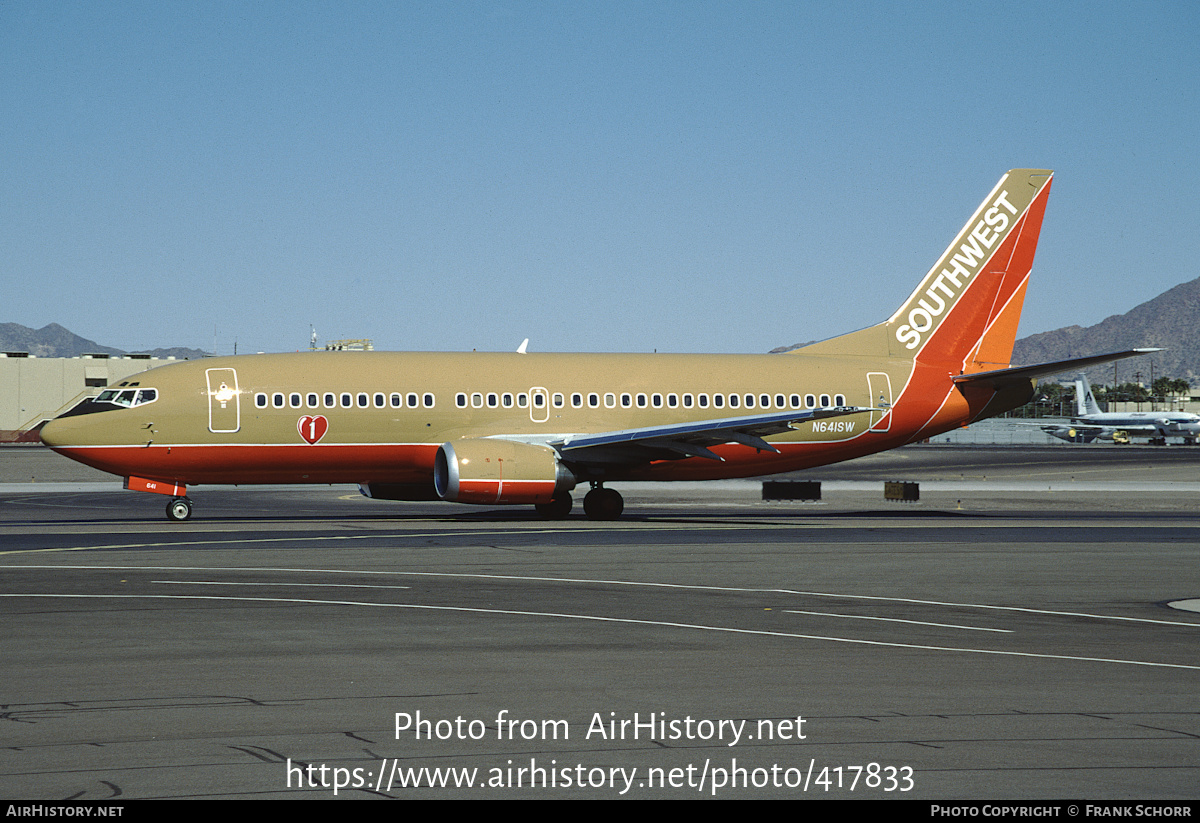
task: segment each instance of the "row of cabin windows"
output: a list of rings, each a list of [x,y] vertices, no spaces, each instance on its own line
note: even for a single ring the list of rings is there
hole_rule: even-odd
[[[649,393],[610,393],[572,393],[569,400],[572,408],[616,408],[619,402],[620,408],[756,409],[812,409],[846,405],[845,395],[813,394],[731,394]],[[349,393],[259,393],[255,394],[255,407],[260,408],[358,408],[431,409],[436,405],[433,393]],[[456,393],[455,401],[457,408],[529,408],[531,401],[534,408],[544,408],[548,400],[553,408],[565,408],[567,398],[561,393],[467,393]]]
[[[571,393],[570,404],[574,409],[587,408],[617,408],[645,408],[756,409],[812,409],[846,405],[845,395],[837,394],[832,397],[828,394],[817,395],[783,394],[701,394],[622,393],[618,395],[614,393]],[[455,403],[458,408],[513,408],[527,408],[532,403],[534,408],[544,408],[548,401],[553,408],[565,408],[567,398],[561,393],[535,392],[528,393],[456,393]]]
[[[327,392],[322,394],[313,392],[302,394],[297,392],[287,393],[277,392],[270,394],[259,392],[254,395],[256,408],[307,408],[311,409],[322,408],[389,408],[400,409],[435,408],[435,396],[431,393],[396,393],[386,394],[381,392],[371,393],[362,392],[356,393],[345,392],[339,393]]]

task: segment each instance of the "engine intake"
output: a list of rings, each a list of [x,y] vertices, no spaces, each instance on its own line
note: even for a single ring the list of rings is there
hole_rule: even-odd
[[[435,458],[434,485],[438,496],[447,501],[480,504],[533,504],[546,503],[574,488],[577,481],[574,475],[560,463],[555,452],[548,447],[498,439],[480,438],[445,443],[440,446]]]

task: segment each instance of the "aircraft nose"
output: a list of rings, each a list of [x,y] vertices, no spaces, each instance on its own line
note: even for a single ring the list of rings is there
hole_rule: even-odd
[[[43,425],[39,432],[39,436],[42,443],[48,447],[52,448],[57,448],[68,444],[63,439],[64,427],[61,422],[61,418],[56,418]]]
[[[42,439],[42,445],[47,445],[51,449],[60,442],[54,435],[55,428],[53,420],[45,424],[37,433],[37,437]]]
[[[87,399],[45,424],[39,432],[42,443],[51,448],[63,448],[91,442],[91,437],[103,426],[93,425],[96,420],[93,414],[111,408],[106,404],[97,405],[93,399]]]
[[[77,407],[49,421],[41,428],[39,435],[42,443],[53,449],[69,448],[73,446],[88,445],[93,443],[98,435],[102,433],[104,426],[93,416],[81,411],[81,407]]]

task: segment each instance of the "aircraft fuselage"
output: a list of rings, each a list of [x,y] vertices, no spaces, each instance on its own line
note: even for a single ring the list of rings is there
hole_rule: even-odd
[[[116,475],[134,475],[182,484],[325,483],[431,483],[435,452],[442,443],[463,438],[499,437],[543,444],[567,436],[792,410],[852,406],[880,409],[827,420],[812,420],[770,439],[778,455],[732,441],[712,448],[724,461],[676,455],[646,462],[623,458],[619,449],[610,461],[592,460],[580,473],[585,479],[705,479],[750,476],[812,467],[892,447],[963,424],[971,409],[946,376],[939,394],[899,397],[914,372],[912,360],[744,355],[309,352],[208,359],[164,366],[140,374],[111,391],[154,389],[154,400],[130,407],[94,401],[88,411],[54,420],[43,429],[43,440],[65,455]],[[895,426],[887,411],[896,401],[905,421]],[[949,404],[958,414],[936,414]]]

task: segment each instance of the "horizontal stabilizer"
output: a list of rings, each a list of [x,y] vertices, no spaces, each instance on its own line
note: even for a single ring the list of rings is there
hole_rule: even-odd
[[[1160,348],[1140,348],[1126,351],[1080,358],[1075,358],[1032,365],[953,376],[953,381],[957,384],[987,385],[995,389],[1036,378],[1087,368],[1092,366],[1164,350]]]

